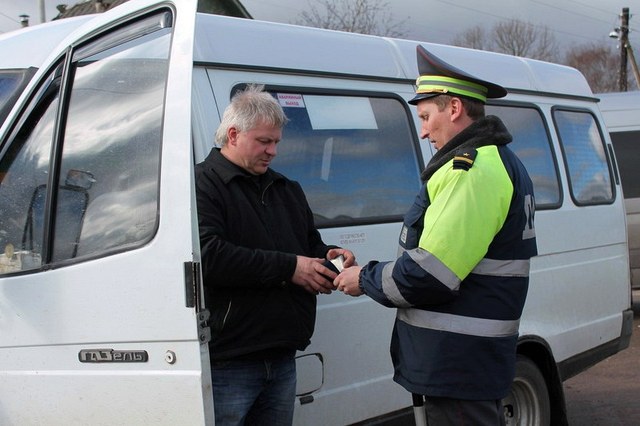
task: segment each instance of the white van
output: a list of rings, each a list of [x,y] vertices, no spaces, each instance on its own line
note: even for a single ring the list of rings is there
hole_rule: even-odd
[[[615,151],[621,177],[627,216],[628,240],[630,254],[631,282],[634,289],[640,288],[640,170],[638,166],[640,159],[640,91],[605,93],[596,95],[601,99],[599,105]]]
[[[234,91],[248,83],[261,83],[280,100],[290,120],[273,167],[302,183],[325,241],[351,249],[361,262],[395,259],[403,214],[420,188],[420,172],[433,153],[428,143],[418,141],[416,111],[406,103],[415,95],[416,42],[196,13],[196,0],[132,0],[91,20],[57,46],[26,87],[0,129],[0,424],[120,425],[124,424],[191,425],[214,423],[207,344],[209,337],[201,290],[200,257],[193,170],[212,147],[214,132]],[[533,260],[529,294],[521,324],[517,377],[504,407],[509,425],[558,424],[566,423],[562,381],[628,346],[632,328],[628,255],[622,193],[610,141],[594,97],[581,73],[572,68],[486,52],[422,43],[445,61],[508,88],[509,96],[489,104],[487,112],[501,116],[514,135],[513,147],[530,172],[536,190],[538,254]],[[393,369],[388,351],[395,310],[381,307],[366,297],[352,298],[336,293],[319,296],[316,330],[308,350],[299,354],[295,425],[339,425],[388,421],[411,405],[411,395],[392,381]]]

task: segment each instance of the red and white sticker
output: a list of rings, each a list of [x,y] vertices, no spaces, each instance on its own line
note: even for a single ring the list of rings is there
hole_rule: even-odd
[[[277,93],[277,98],[279,102],[282,107],[303,108],[305,107],[303,96],[299,94]]]

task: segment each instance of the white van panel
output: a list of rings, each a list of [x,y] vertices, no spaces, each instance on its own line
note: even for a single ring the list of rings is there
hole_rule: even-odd
[[[0,376],[0,394],[2,398],[2,409],[0,416],[3,425],[86,425],[89,418],[92,425],[163,425],[204,424],[202,397],[202,383],[199,369],[190,370],[189,365],[199,365],[201,355],[190,342],[173,342],[169,348],[180,357],[173,368],[165,360],[167,343],[151,342],[146,344],[114,343],[63,345],[45,348],[41,346],[10,348],[3,348],[0,352],[0,360],[3,366]],[[77,353],[87,349],[101,350],[106,346],[114,350],[144,349],[149,351],[149,364],[146,369],[115,367],[111,364],[97,364],[78,370]],[[63,323],[59,320],[51,326]]]
[[[631,280],[633,288],[640,288],[640,200],[639,193],[640,182],[637,178],[638,162],[640,155],[640,91],[633,92],[605,93],[596,95],[600,98],[599,108],[611,137],[621,175],[622,183],[624,189],[626,216],[631,274]],[[636,141],[639,146],[634,146]]]
[[[616,131],[637,130],[640,126],[640,117],[638,114],[640,111],[640,91],[633,91],[631,92],[625,92],[603,93],[595,95],[600,99],[599,106],[607,127],[611,131]]]

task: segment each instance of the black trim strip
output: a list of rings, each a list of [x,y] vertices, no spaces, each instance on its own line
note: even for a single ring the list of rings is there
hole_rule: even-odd
[[[227,70],[250,71],[264,73],[289,74],[289,75],[308,76],[340,77],[345,79],[362,80],[376,82],[394,82],[408,84],[414,87],[416,82],[415,78],[411,79],[399,77],[386,77],[371,75],[341,73],[322,71],[276,67],[268,67],[256,65],[249,65],[202,61],[194,61],[194,67],[203,67]],[[600,100],[594,96],[586,96],[565,94],[550,92],[511,88],[506,87],[508,93],[529,95],[540,97],[549,97],[557,99],[562,99],[579,100],[593,102]]]

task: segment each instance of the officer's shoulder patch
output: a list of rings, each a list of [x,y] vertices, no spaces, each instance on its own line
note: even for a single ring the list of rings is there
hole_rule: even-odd
[[[472,167],[474,162],[477,155],[477,149],[466,149],[464,150],[459,150],[455,153],[453,161],[453,170],[463,170],[468,171]]]

